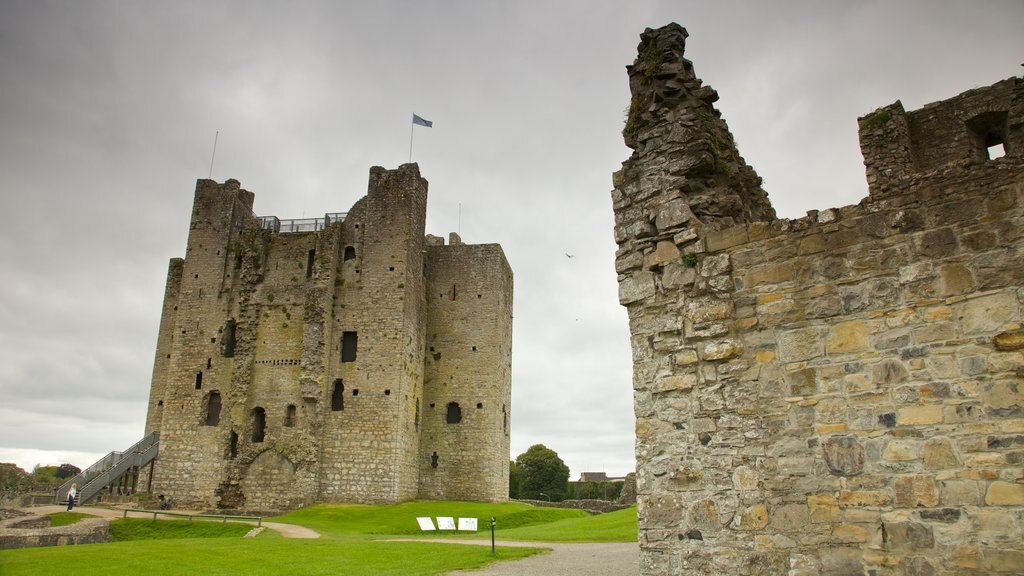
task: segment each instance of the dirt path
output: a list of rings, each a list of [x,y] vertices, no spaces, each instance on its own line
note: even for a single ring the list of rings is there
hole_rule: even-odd
[[[279,533],[286,538],[303,538],[308,539],[319,538],[320,534],[313,530],[297,525],[263,521],[262,525]],[[85,514],[91,514],[108,520],[124,517],[124,510],[90,506],[79,506],[73,510]],[[19,509],[22,511],[34,515],[45,515],[65,511],[66,506],[39,506]],[[140,512],[129,512],[127,517],[138,518],[152,518],[152,513]],[[177,510],[171,511],[178,514],[201,514],[200,512]],[[256,525],[255,521],[238,521],[242,523]],[[162,518],[158,513],[157,518]],[[163,515],[165,519],[170,518]]]
[[[451,572],[446,576],[627,576],[637,576],[639,572],[638,543],[550,543],[497,541],[498,546],[514,546],[547,548],[553,550],[549,553],[536,555],[520,560],[498,562],[477,571],[459,571]],[[490,545],[490,541],[474,540],[451,540],[425,539],[424,541],[469,544]]]

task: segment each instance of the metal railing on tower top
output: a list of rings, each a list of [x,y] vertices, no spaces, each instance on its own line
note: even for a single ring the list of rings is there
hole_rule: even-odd
[[[302,232],[315,232],[323,230],[332,223],[343,221],[347,215],[347,211],[337,213],[326,213],[323,217],[281,220],[275,216],[265,216],[259,217],[262,228],[281,233]]]

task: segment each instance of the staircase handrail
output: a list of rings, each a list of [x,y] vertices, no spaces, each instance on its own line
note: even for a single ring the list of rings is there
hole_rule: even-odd
[[[67,493],[73,483],[79,483],[78,492],[78,501],[86,501],[106,486],[115,478],[133,466],[141,466],[155,459],[158,449],[159,432],[153,432],[139,441],[123,452],[111,452],[92,465],[62,484],[57,490],[55,497],[56,502],[66,502]]]

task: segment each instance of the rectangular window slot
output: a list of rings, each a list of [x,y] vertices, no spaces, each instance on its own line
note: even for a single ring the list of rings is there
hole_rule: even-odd
[[[341,362],[351,362],[355,361],[357,353],[357,340],[358,342],[357,332],[347,332],[343,332],[341,358]]]

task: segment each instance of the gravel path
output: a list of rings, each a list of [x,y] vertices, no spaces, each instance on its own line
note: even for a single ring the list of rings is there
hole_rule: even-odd
[[[313,530],[297,525],[263,521],[262,525],[279,532],[285,538],[302,538],[306,539],[319,538],[320,534]],[[89,506],[77,506],[74,511],[97,516],[108,519],[120,518],[124,516],[124,510]],[[37,506],[35,507],[23,508],[19,510],[35,515],[42,515],[65,511],[66,506]],[[129,512],[128,517],[138,518],[152,517],[152,513]],[[201,514],[198,512],[192,512],[180,510],[171,510],[170,512],[181,514]],[[257,524],[252,521],[241,521],[238,523]],[[156,518],[161,518],[160,514]]]
[[[538,547],[551,549],[551,553],[535,555],[521,560],[499,562],[476,571],[458,571],[449,573],[450,576],[638,576],[638,543],[559,543],[507,542],[497,541],[498,546]],[[490,541],[446,540],[450,543],[476,544],[490,546]]]

